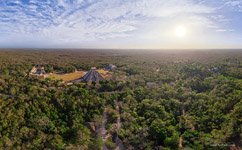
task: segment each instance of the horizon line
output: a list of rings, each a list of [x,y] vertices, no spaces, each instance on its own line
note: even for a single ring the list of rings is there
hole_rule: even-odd
[[[242,50],[242,48],[83,48],[85,47],[81,48],[1,48],[0,46],[0,51],[5,50],[162,50],[160,51],[167,50]]]

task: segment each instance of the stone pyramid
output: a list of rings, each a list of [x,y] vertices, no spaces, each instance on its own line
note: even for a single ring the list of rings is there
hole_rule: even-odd
[[[82,79],[82,81],[87,82],[98,82],[104,80],[104,79],[100,73],[94,69],[92,69],[84,75]]]

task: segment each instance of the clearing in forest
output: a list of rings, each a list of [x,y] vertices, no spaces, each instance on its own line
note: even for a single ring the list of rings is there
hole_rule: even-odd
[[[81,78],[88,72],[84,71],[77,71],[72,73],[62,74],[52,73],[48,75],[48,79],[49,78],[53,80],[61,80],[65,82],[68,82],[76,80]],[[111,77],[111,73],[109,71],[102,69],[97,69],[96,71],[105,79],[106,79]]]
[[[55,80],[64,80],[62,81],[67,82],[75,80],[81,78],[85,75],[86,72],[84,71],[76,71],[76,72],[65,74],[59,74],[53,73],[48,76],[50,79]]]

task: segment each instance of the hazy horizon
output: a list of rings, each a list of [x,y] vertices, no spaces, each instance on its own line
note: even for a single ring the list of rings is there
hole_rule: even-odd
[[[95,51],[95,50],[112,51],[116,51],[114,50],[121,51],[129,51],[127,50],[136,51],[161,51],[165,52],[165,51],[169,52],[178,51],[178,52],[182,51],[186,52],[187,51],[242,51],[242,48],[227,48],[223,49],[215,48],[207,48],[201,49],[197,48],[183,49],[155,49],[149,48],[151,49],[139,48],[105,48],[57,48],[23,48],[1,48],[0,46],[0,51],[10,51],[21,50],[42,51],[46,51],[50,50],[55,51],[67,51],[65,50],[72,51],[80,51],[91,50]]]

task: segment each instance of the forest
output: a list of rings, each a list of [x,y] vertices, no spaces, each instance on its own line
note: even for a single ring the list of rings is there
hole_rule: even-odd
[[[53,149],[112,150],[116,149],[139,150],[174,150],[183,149],[206,150],[239,150],[242,146],[242,51],[238,50],[98,50],[92,49],[86,50],[65,49],[61,50],[1,49],[0,54],[0,149]],[[45,67],[46,72],[62,72],[69,73],[75,70],[88,70],[92,67],[101,68],[108,64],[115,64],[118,68],[112,72],[112,78],[98,83],[76,83],[69,85],[60,80],[42,79],[28,75],[33,65],[41,65]]]

